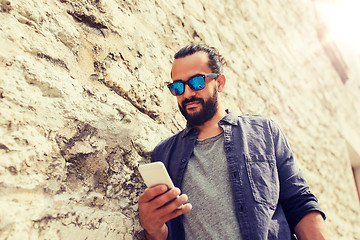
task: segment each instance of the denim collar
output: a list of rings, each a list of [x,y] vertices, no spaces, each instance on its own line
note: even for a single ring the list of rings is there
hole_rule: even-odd
[[[226,111],[227,113],[218,123],[219,126],[230,124],[231,125],[238,125],[238,119],[237,115],[233,113],[228,109]],[[199,131],[188,122],[187,123],[186,127],[183,131],[181,135],[183,138],[187,136],[188,134],[197,135]]]

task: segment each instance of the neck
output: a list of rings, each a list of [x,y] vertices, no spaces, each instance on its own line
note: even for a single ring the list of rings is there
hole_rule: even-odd
[[[204,139],[209,138],[215,136],[219,134],[223,131],[222,128],[218,126],[218,122],[225,116],[227,115],[227,114],[224,108],[220,105],[218,106],[218,110],[214,116],[209,120],[202,125],[200,126],[195,126],[199,131],[198,139]]]

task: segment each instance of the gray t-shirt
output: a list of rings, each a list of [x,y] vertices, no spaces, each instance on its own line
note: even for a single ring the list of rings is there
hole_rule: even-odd
[[[236,216],[227,162],[224,150],[224,136],[222,132],[221,134],[204,140],[197,140],[193,154],[189,161],[184,177],[182,192],[189,196],[189,201],[192,205],[193,209],[184,215],[185,235],[186,239],[241,239],[240,230]]]

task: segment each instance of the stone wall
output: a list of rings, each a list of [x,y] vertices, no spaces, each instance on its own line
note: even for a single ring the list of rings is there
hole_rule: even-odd
[[[360,239],[359,219],[360,209],[345,142],[342,137],[339,122],[345,122],[360,137],[359,87],[352,80],[343,85],[317,38],[311,1],[253,1],[157,0],[153,1],[77,0],[0,0],[0,183],[0,239],[144,239],[137,215],[137,200],[144,187],[137,170],[138,164],[147,162],[153,148],[158,142],[183,128],[186,123],[178,112],[175,99],[168,93],[166,82],[170,81],[170,71],[173,55],[179,48],[192,42],[202,42],[218,47],[228,62],[225,72],[228,84],[222,98],[232,110],[238,114],[251,113],[269,117],[278,122],[286,134],[299,163],[328,218],[327,223],[333,239]]]

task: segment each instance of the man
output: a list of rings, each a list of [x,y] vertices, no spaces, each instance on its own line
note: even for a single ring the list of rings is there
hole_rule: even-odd
[[[159,144],[153,151],[152,161],[162,161],[167,168],[176,188],[168,190],[165,184],[146,189],[139,199],[139,210],[140,222],[148,239],[260,239],[292,239],[294,232],[298,239],[327,239],[328,234],[324,222],[325,216],[297,166],[287,142],[279,127],[272,121],[261,117],[247,115],[238,117],[223,107],[219,95],[224,89],[226,80],[222,72],[222,58],[214,48],[202,44],[183,47],[176,55],[171,72],[173,82],[168,86],[172,94],[176,96],[179,108],[188,123],[185,129]],[[188,195],[192,204],[187,203]],[[185,194],[181,194],[180,188]]]

